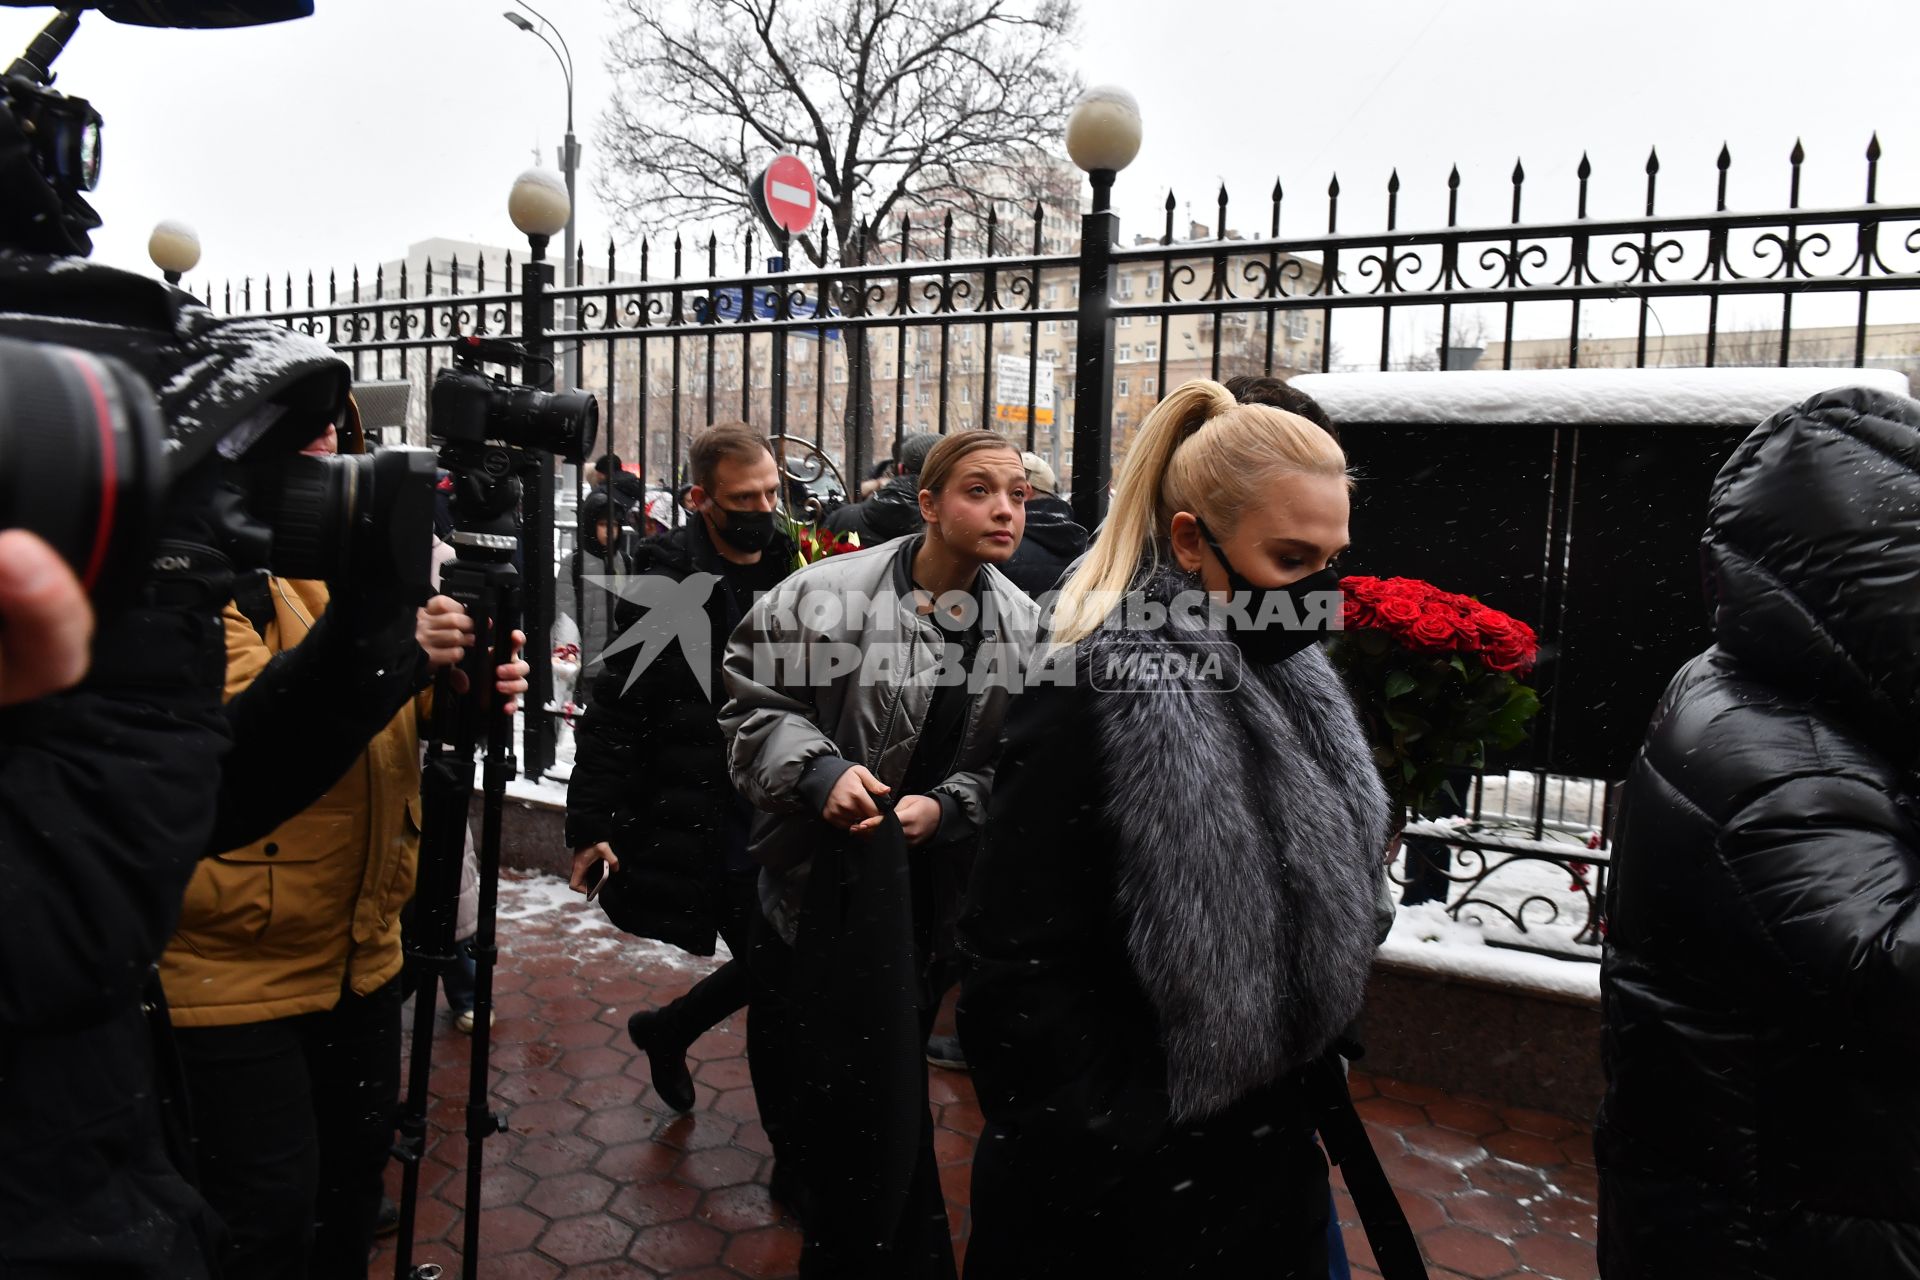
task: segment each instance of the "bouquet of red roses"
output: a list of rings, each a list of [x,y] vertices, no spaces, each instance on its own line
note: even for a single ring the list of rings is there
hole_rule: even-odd
[[[834,534],[816,525],[789,519],[787,533],[795,549],[794,568],[799,569],[824,558],[862,549],[858,534]]]
[[[1432,817],[1452,767],[1484,768],[1489,747],[1508,750],[1526,739],[1528,723],[1541,707],[1536,691],[1520,681],[1535,663],[1539,646],[1532,628],[1506,614],[1418,579],[1351,576],[1343,579],[1343,627],[1329,653],[1346,680],[1374,750],[1375,763],[1399,812]]]

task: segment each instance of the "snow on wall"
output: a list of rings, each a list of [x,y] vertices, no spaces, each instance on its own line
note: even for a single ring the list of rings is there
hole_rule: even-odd
[[[1889,369],[1777,368],[1725,368],[1717,369],[1621,369],[1336,373],[1299,375],[1290,384],[1313,397],[1337,424],[1480,425],[1490,424],[1756,426],[1772,413],[1838,387],[1871,387],[1903,396],[1910,394],[1906,377]]]

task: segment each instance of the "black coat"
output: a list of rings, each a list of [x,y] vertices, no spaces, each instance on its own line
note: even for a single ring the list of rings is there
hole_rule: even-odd
[[[1082,646],[1072,682],[1032,678],[1010,709],[986,833],[960,925],[967,963],[958,1023],[988,1128],[975,1159],[969,1274],[985,1277],[1324,1275],[1325,1164],[1309,1139],[1313,1126],[1299,1073],[1356,1014],[1370,964],[1388,809],[1347,695],[1318,648],[1246,681],[1263,686],[1241,697],[1198,678],[1150,691],[1115,691],[1098,651]],[[1160,636],[1143,642],[1156,653],[1203,651],[1206,642]]]
[[[642,543],[634,550],[629,572],[678,584],[698,573],[721,578],[704,597],[708,625],[707,690],[703,690],[676,638],[628,684],[639,647],[613,652],[594,679],[592,701],[576,733],[576,760],[569,785],[566,830],[569,846],[576,849],[604,841],[612,846],[622,866],[602,892],[609,915],[624,929],[702,955],[713,954],[728,872],[744,874],[753,866],[745,851],[752,810],[731,786],[717,713],[723,687],[720,670],[728,639],[756,593],[783,579],[794,553],[783,538],[767,549],[760,564],[744,570],[723,560],[711,545],[703,520],[697,519]],[[650,610],[623,599],[614,614],[624,639]]]
[[[858,534],[862,547],[871,547],[906,535],[922,532],[924,521],[918,506],[918,475],[893,477],[881,488],[863,500],[841,506],[826,517],[824,524],[829,531],[839,534]]]
[[[0,934],[0,1201],[0,1276],[105,1275],[175,1279],[205,1274],[201,1247],[211,1216],[169,1159],[162,1087],[168,1046],[142,1011],[158,990],[153,967],[176,926],[183,895],[213,827],[212,787],[231,742],[219,705],[223,660],[217,619],[170,611],[125,617],[104,629],[89,681],[73,691],[0,712],[0,900],[7,916]]]
[[[1022,590],[1036,598],[1055,587],[1068,565],[1085,553],[1090,539],[1087,530],[1074,521],[1071,505],[1055,495],[1037,494],[1026,502],[1024,534],[1015,554],[1001,569]]]
[[[1920,1276],[1920,748],[1920,403],[1873,391],[1829,392],[1763,423],[1733,455],[1714,482],[1704,553],[1717,644],[1680,670],[1665,694],[1626,786],[1616,840],[1602,981],[1608,1085],[1595,1135],[1601,1173],[1600,1262],[1604,1274],[1624,1280],[1714,1276],[1715,1280]]]

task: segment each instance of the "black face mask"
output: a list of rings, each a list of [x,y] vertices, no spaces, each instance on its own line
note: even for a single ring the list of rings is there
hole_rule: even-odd
[[[1273,588],[1256,588],[1236,570],[1203,522],[1199,522],[1200,532],[1225,571],[1230,594],[1246,596],[1248,622],[1256,625],[1243,626],[1236,616],[1229,616],[1228,633],[1247,661],[1266,666],[1281,662],[1322,639],[1330,629],[1326,619],[1317,620],[1313,625],[1290,629],[1282,623],[1285,618],[1308,619],[1310,595],[1340,589],[1340,575],[1332,565],[1289,584]],[[1256,624],[1264,612],[1275,615],[1265,627]]]
[[[713,520],[713,527],[720,537],[736,549],[750,553],[763,551],[773,542],[776,531],[774,513],[769,511],[735,511],[724,508],[715,503],[711,511],[723,517],[725,521]]]

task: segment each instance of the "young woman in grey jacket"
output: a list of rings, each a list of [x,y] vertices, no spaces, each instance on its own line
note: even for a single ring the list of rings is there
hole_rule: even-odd
[[[954,1265],[934,1155],[922,1047],[932,1026],[964,875],[983,826],[1004,717],[1034,645],[1039,610],[999,570],[1020,544],[1027,484],[1019,452],[995,432],[967,431],[945,437],[921,470],[922,535],[813,564],[761,599],[733,636],[723,669],[729,701],[721,712],[734,784],[759,811],[750,848],[762,866],[762,918],[749,961],[757,983],[748,1025],[755,1079],[786,1082],[788,1131],[775,1136],[796,1184],[776,1189],[805,1219],[801,1276],[953,1279]]]

